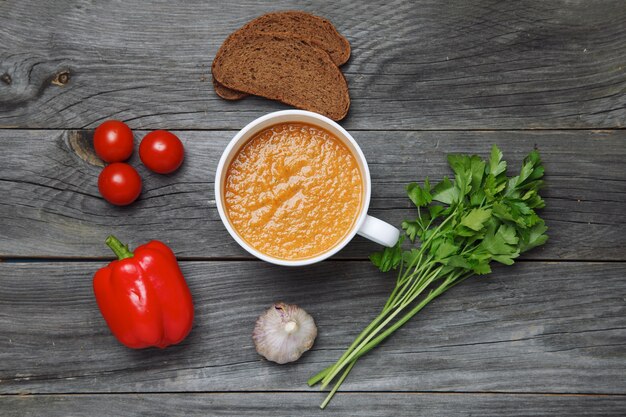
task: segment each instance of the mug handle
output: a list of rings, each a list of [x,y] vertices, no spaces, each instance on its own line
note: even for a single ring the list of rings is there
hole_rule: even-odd
[[[369,215],[367,215],[365,220],[357,232],[357,234],[384,246],[389,247],[393,247],[397,242],[401,232],[395,227],[383,221]]]

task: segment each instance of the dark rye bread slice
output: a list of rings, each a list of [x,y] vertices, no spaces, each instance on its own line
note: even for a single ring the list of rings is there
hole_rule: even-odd
[[[249,94],[228,88],[220,83],[213,76],[213,84],[214,90],[218,96],[224,99],[232,101],[239,100],[248,96]]]
[[[280,35],[286,37],[291,37],[304,40],[324,50],[330,55],[331,59],[337,66],[341,66],[349,60],[351,50],[348,40],[339,33],[331,22],[327,19],[304,12],[298,11],[283,11],[264,14],[254,19],[240,29],[241,31],[252,30],[273,35]]]
[[[320,113],[334,120],[341,120],[346,116],[350,103],[348,87],[344,76],[326,52],[306,41],[255,32],[244,31],[232,33],[224,43],[213,61],[212,70],[213,76],[218,82],[231,89],[280,101],[295,107]]]
[[[304,40],[326,51],[337,66],[341,66],[349,60],[351,50],[348,40],[341,35],[330,21],[324,18],[300,11],[284,11],[268,13],[255,18],[237,31],[256,31],[269,34]],[[223,86],[213,78],[213,84],[217,95],[228,100],[236,100],[244,98],[247,94]]]

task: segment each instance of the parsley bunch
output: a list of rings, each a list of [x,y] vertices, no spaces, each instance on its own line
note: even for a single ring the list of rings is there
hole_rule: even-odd
[[[485,161],[476,155],[448,155],[448,162],[454,174],[453,181],[446,177],[432,188],[427,178],[422,186],[412,183],[407,186],[407,195],[417,208],[417,218],[401,223],[405,233],[395,246],[371,255],[370,260],[383,272],[398,268],[396,285],[379,315],[368,325],[336,363],[309,379],[308,383],[311,387],[321,381],[323,390],[330,382],[337,381],[321,407],[326,406],[359,358],[383,341],[435,298],[470,276],[490,273],[492,260],[510,266],[521,253],[545,243],[547,239],[545,222],[534,211],[546,205],[538,193],[544,172],[539,153],[534,150],[525,158],[519,176],[507,177],[506,170],[507,166],[498,147],[494,145],[489,159]],[[404,249],[407,237],[412,244],[410,249]]]

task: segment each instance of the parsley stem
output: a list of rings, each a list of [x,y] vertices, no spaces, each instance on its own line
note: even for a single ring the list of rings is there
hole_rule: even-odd
[[[396,294],[400,287],[400,282],[401,278],[403,275],[403,263],[404,265],[403,261],[400,265],[400,266],[397,279],[394,288],[382,310],[383,311],[385,311],[393,300]],[[410,264],[407,268],[407,270],[411,268]]]
[[[321,406],[322,410],[327,405],[343,382],[354,365],[359,358],[367,353],[383,341],[425,307],[428,303],[451,287],[451,285],[461,274],[452,274],[446,278],[444,282],[431,292],[418,304],[414,308],[379,335],[373,339],[356,349],[353,353],[341,366],[347,365],[346,369],[324,401]],[[426,287],[424,287],[402,307],[397,310],[396,313],[400,312],[416,298]],[[436,274],[429,279],[429,284],[437,278]],[[330,377],[331,381],[335,377]],[[378,333],[378,330],[373,333]]]
[[[422,280],[418,278],[418,279],[412,281],[410,285],[408,284],[404,286],[400,292],[395,298],[394,302],[390,306],[391,307],[395,307],[402,303],[395,302],[395,301],[399,300],[403,300],[406,296],[407,290],[409,294],[414,287]],[[423,273],[430,271],[430,268],[435,265],[429,261],[428,263],[424,263],[418,272]],[[415,273],[411,275],[412,279],[415,275]],[[425,267],[429,267],[424,270]]]
[[[422,309],[431,301],[446,291],[467,278],[473,275],[473,273],[469,273],[464,276],[459,273],[457,273],[450,276],[440,285],[436,288],[407,314],[396,322],[381,334],[360,349],[358,354],[354,356],[352,360],[355,361],[370,350],[376,346],[392,333],[404,324]]]
[[[374,322],[370,323],[370,326],[366,329],[369,334],[360,343],[356,348],[353,348],[354,343],[344,355],[338,361],[336,366],[331,371],[322,381],[321,389],[325,388],[346,365],[350,363],[355,356],[361,349],[392,320],[425,289],[426,289],[431,282],[433,282],[443,267],[443,266],[428,275],[428,278],[419,286],[419,281],[413,285],[418,285],[417,289],[413,293],[409,292],[402,300],[402,304],[398,307],[390,314],[383,321],[380,325],[370,332],[371,326]]]
[[[321,410],[322,408],[323,410],[333,397],[355,364],[356,363],[356,359],[349,364],[349,365],[343,373],[333,388],[327,396],[326,398],[320,406]]]
[[[308,379],[307,384],[311,387],[315,385],[321,381],[328,373],[333,367],[335,365],[331,365],[329,366],[312,377]]]
[[[371,330],[390,313],[390,307],[394,307],[399,304],[395,302],[397,297],[405,294],[407,290],[414,287],[396,285],[387,303],[381,312],[359,335],[339,359],[336,363],[337,365],[331,367],[333,371],[357,346],[364,338],[368,336]],[[431,267],[432,265],[428,263],[421,264],[418,268],[418,261],[415,269],[410,275],[408,272],[412,266],[407,267],[406,276],[402,279],[405,281],[413,277],[427,267]],[[401,287],[400,294],[396,294]],[[419,280],[412,285],[415,286],[419,281]],[[322,390],[325,386],[325,385],[322,386]],[[421,260],[421,253],[420,258]]]
[[[390,335],[403,325],[411,318],[425,307],[432,300],[440,295],[448,289],[450,277],[447,280],[434,290],[418,304],[408,313],[403,317],[397,321],[395,323],[374,339],[367,343],[364,347],[360,349],[359,354],[354,356],[354,361],[368,352],[379,344]]]
[[[418,295],[424,288],[423,284],[426,279],[433,273],[429,268],[425,270],[424,275],[417,279],[413,281],[411,285],[406,285],[402,294],[401,293],[402,297],[398,297],[392,305],[393,308],[400,306],[406,301],[408,297],[412,297],[416,290]],[[430,267],[434,266],[434,263]]]
[[[382,311],[357,337],[339,359],[331,368],[331,370],[327,372],[333,374],[333,378],[340,369],[338,369],[345,358],[347,358],[359,344],[359,343],[369,335],[370,331],[376,327],[391,311],[387,309]],[[328,379],[327,375],[323,380],[321,389],[325,388],[332,379]]]

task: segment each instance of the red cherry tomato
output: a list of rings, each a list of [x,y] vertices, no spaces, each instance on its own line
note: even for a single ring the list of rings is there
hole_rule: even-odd
[[[133,135],[131,129],[123,122],[115,120],[109,120],[104,122],[96,128],[94,135],[94,148],[97,155],[106,162],[120,162],[129,158],[133,151]]]
[[[141,177],[133,167],[125,163],[117,162],[105,167],[100,174],[98,180],[98,186],[100,193],[106,200],[112,204],[122,206],[130,204],[137,199],[141,191],[142,185]]]
[[[139,155],[141,160],[145,166],[156,173],[165,174],[171,173],[178,169],[182,163],[184,158],[184,148],[182,143],[179,138],[170,132],[162,130],[157,130],[149,133],[143,138],[139,148]]]

